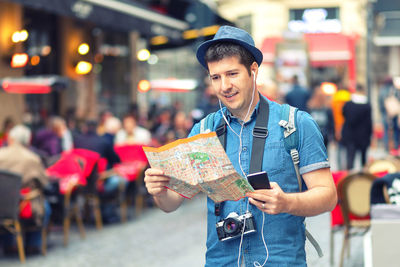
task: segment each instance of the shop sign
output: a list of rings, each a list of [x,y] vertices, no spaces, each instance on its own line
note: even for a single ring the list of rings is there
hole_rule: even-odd
[[[305,9],[303,13],[302,20],[293,20],[289,21],[288,26],[289,30],[294,32],[311,33],[338,33],[342,31],[341,23],[339,19],[327,19],[328,14],[327,10],[322,8],[316,9]]]

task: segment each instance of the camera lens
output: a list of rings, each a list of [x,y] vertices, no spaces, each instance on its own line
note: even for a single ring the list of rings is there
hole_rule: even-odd
[[[223,225],[224,232],[229,235],[235,235],[239,233],[242,227],[242,222],[234,218],[226,218]]]

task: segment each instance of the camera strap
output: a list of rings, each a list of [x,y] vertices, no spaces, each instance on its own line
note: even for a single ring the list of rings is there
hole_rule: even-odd
[[[267,101],[259,94],[260,103],[257,112],[256,124],[253,130],[253,136],[252,151],[251,156],[249,173],[253,173],[262,171],[262,166],[265,143],[268,133],[268,128],[267,130],[269,115],[269,106]],[[216,132],[220,142],[226,151],[226,121],[222,119],[216,130]],[[222,207],[222,203],[215,203],[215,216],[220,216]]]

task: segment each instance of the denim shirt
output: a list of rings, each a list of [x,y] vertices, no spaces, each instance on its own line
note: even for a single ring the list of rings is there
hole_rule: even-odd
[[[240,258],[243,266],[251,267],[256,260],[262,265],[267,255],[262,238],[261,232],[263,219],[262,212],[253,205],[248,204],[248,198],[244,198],[238,201],[224,201],[222,207],[221,216],[215,216],[214,209],[214,202],[207,197],[207,238],[206,267],[225,266],[237,266],[240,242],[240,238],[223,241],[219,241],[216,230],[216,223],[227,216],[230,212],[235,212],[239,215],[245,214],[247,207],[255,218],[256,232],[243,236]],[[266,266],[306,266],[304,217],[295,216],[285,213],[270,215],[265,213],[264,228],[264,237],[268,250],[269,255]],[[262,169],[267,172],[270,180],[279,184],[284,192],[298,192],[299,188],[292,160],[289,154],[284,148],[283,137],[279,123],[282,106],[274,102],[267,100],[269,105],[268,135],[265,144]],[[328,168],[329,164],[322,136],[317,125],[308,113],[299,111],[297,117],[297,130],[299,134],[300,173],[302,174],[323,168]],[[255,125],[259,103],[249,121],[244,125],[242,135],[242,150],[239,164],[239,152],[240,146],[239,137],[232,130],[239,134],[241,130],[240,121],[227,112],[226,108],[221,109],[226,115],[230,125],[227,129],[226,137],[227,144],[226,153],[238,173],[244,177],[240,165],[248,176],[252,146],[252,131]],[[217,111],[214,117],[214,131],[222,119],[222,111]],[[189,136],[197,135],[200,130],[199,122],[193,128]]]

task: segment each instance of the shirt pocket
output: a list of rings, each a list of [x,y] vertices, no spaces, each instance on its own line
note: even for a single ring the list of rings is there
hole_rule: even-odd
[[[285,165],[286,158],[284,154],[285,153],[286,153],[283,142],[279,141],[274,141],[276,142],[267,142],[265,145],[265,152],[263,158],[263,168],[267,173],[270,179],[274,176],[278,174],[280,174],[285,170],[286,164]]]

